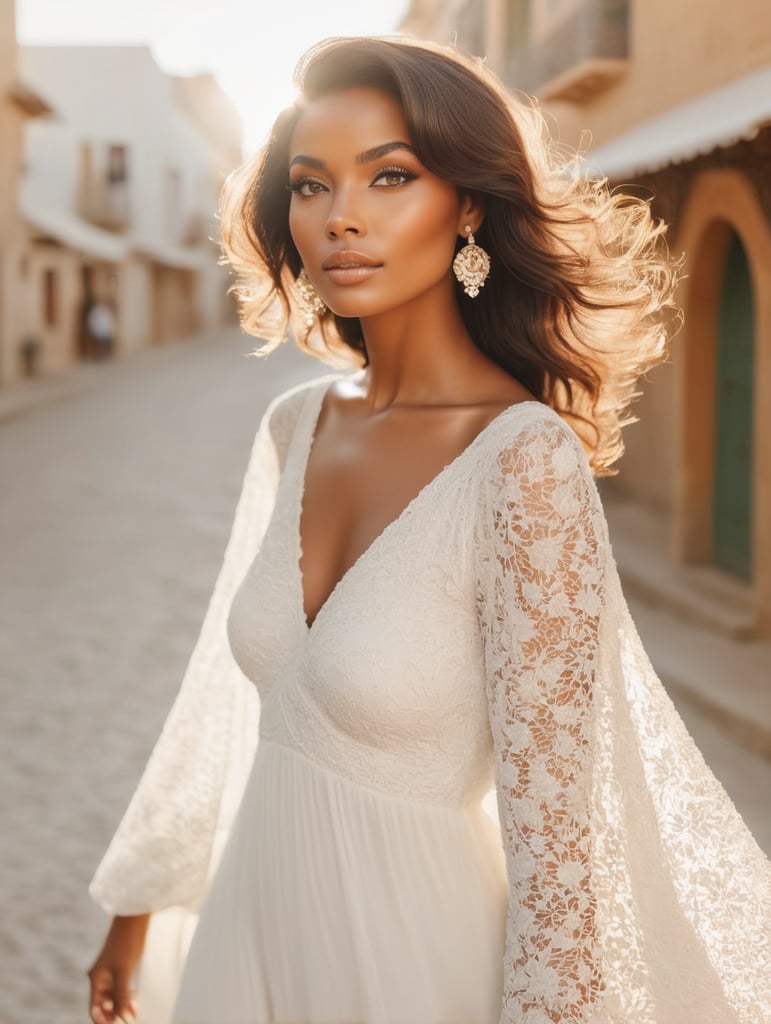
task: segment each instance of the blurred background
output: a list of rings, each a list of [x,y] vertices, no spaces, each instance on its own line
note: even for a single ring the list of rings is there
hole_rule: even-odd
[[[184,671],[221,559],[253,434],[269,398],[324,368],[286,346],[265,361],[244,358],[255,343],[239,331],[226,270],[217,264],[217,197],[224,177],[262,142],[277,111],[292,101],[292,66],[307,46],[329,35],[405,33],[458,45],[484,58],[510,87],[537,96],[560,143],[585,152],[584,171],[651,200],[653,213],[669,222],[669,246],[687,257],[680,297],[686,319],[668,360],[645,381],[618,476],[601,485],[616,556],[635,620],[654,663],[693,736],[767,853],[771,848],[771,7],[760,0],[413,0],[272,4],[259,0],[67,0],[0,0],[0,580],[0,747],[3,757],[0,844],[0,1024],[73,1024],[86,1020],[86,975],[108,921],[87,898],[86,886],[136,783]]]

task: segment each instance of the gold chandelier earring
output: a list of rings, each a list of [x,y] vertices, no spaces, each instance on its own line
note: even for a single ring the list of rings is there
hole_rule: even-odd
[[[458,281],[463,285],[465,293],[472,298],[478,296],[480,288],[482,288],[490,273],[490,258],[488,253],[476,243],[470,226],[466,225],[464,229],[467,236],[467,243],[456,255],[452,265],[454,273]]]
[[[316,316],[321,316],[325,313],[327,308],[312,284],[304,268],[303,267],[296,281],[307,326],[312,327],[314,323]]]

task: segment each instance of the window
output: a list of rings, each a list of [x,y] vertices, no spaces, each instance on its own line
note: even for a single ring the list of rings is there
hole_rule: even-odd
[[[81,194],[86,194],[91,190],[93,183],[94,170],[93,165],[93,150],[90,142],[85,141],[80,143],[80,176],[79,181]]]
[[[56,271],[52,269],[46,269],[43,274],[44,324],[49,327],[56,327],[58,319],[58,307],[59,301],[58,276]]]
[[[167,167],[165,174],[165,216],[167,236],[177,242],[180,238],[182,227],[182,174],[177,168]]]
[[[110,184],[126,182],[127,176],[127,147],[123,145],[114,144],[109,146],[108,153],[108,164],[107,179]]]

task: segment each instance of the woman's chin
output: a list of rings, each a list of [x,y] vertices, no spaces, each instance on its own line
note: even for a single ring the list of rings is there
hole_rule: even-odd
[[[339,317],[347,319],[366,319],[387,312],[394,307],[390,304],[356,301],[353,297],[349,300],[335,301],[334,304],[327,304],[330,311]]]

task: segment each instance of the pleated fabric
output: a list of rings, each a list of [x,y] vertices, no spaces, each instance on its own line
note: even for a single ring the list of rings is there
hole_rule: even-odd
[[[347,781],[279,743],[261,742],[240,810],[193,940],[174,1018],[175,1024],[254,1024],[271,1021],[329,1024],[335,1022],[485,1024],[496,1020],[499,1009],[507,895],[504,863],[494,825],[484,810],[438,808],[385,795]]]

